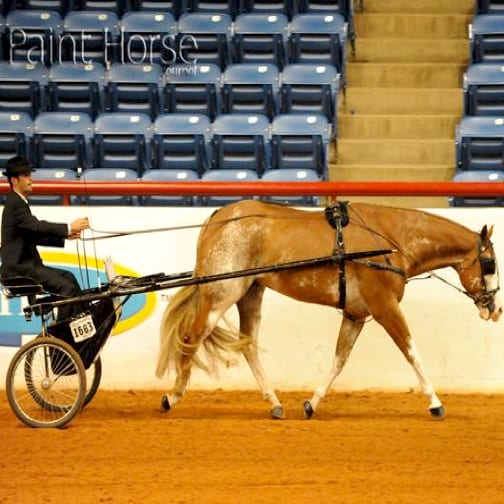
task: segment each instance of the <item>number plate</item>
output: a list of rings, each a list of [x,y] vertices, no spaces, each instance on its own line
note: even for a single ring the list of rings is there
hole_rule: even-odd
[[[90,338],[96,334],[96,329],[93,321],[91,315],[88,315],[73,321],[69,325],[74,341],[77,343],[84,341]]]

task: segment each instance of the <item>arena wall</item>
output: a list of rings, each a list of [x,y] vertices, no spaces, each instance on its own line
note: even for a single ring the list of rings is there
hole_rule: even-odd
[[[470,299],[436,279],[413,280],[408,284],[402,306],[426,369],[434,384],[439,390],[497,392],[504,391],[504,336],[501,321],[497,323],[482,321]],[[188,226],[174,231],[139,234],[87,243],[85,249],[88,258],[111,256],[118,267],[141,275],[163,272],[170,273],[193,270],[198,229],[190,226],[201,223],[214,210],[209,208],[88,208],[69,207],[65,210],[67,219],[88,214],[95,230],[126,231]],[[341,316],[335,309],[297,302],[272,292],[266,292],[260,338],[260,353],[265,368],[275,387],[281,390],[313,388],[319,384],[330,368]],[[122,325],[121,331],[111,337],[101,354],[104,368],[101,389],[154,389],[167,387],[172,381],[159,381],[154,374],[158,345],[158,329],[161,315],[174,288],[149,295],[147,305]],[[344,371],[334,384],[335,391],[369,389],[400,390],[417,389],[417,382],[414,373],[386,333],[377,323],[371,320],[366,325]],[[455,209],[430,210],[477,230],[484,224],[494,224],[494,244],[500,263],[504,265],[504,209]],[[191,378],[191,389],[245,389],[257,387],[245,361],[239,356],[216,378],[196,371]],[[0,345],[0,387],[2,387],[9,362],[17,347]],[[41,218],[61,221],[61,208],[38,207],[33,212]],[[4,327],[13,315],[10,302],[4,296],[1,300],[0,322]],[[77,258],[76,242],[68,242],[65,251],[70,257]],[[458,284],[456,274],[450,270],[441,270],[440,275]],[[21,344],[34,336],[28,333],[21,338]],[[236,320],[236,313],[232,310],[229,318]],[[82,261],[83,243],[79,247]]]

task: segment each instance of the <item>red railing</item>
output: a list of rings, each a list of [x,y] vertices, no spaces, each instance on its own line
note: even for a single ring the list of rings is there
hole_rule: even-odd
[[[286,195],[307,195],[335,197],[340,196],[451,196],[484,197],[504,196],[504,182],[292,182],[288,183],[266,182],[150,182],[125,182],[121,183],[107,182],[54,182],[34,181],[34,194],[87,195],[111,195],[115,194],[128,195],[179,195],[183,194],[228,196],[232,195],[249,196]],[[9,189],[8,183],[0,183],[0,194],[8,193]]]

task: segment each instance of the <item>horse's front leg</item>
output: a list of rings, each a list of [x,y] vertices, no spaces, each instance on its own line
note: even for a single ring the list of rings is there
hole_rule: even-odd
[[[339,333],[333,363],[329,374],[321,386],[316,389],[311,399],[304,402],[303,406],[304,410],[305,418],[310,419],[318,406],[320,402],[325,396],[334,380],[341,372],[354,346],[355,342],[363,327],[365,319],[354,320],[344,317]]]
[[[264,287],[257,284],[253,284],[242,299],[237,303],[240,319],[240,334],[251,337],[252,343],[242,352],[260,388],[264,398],[271,404],[270,414],[274,419],[282,419],[284,415],[283,408],[274,390],[268,380],[258,356],[257,340],[261,318],[261,309]]]
[[[432,417],[438,419],[444,417],[444,408],[435,391],[424,369],[418,352],[415,344],[411,337],[407,324],[397,301],[392,301],[384,310],[380,310],[379,314],[374,313],[373,315],[376,321],[382,325],[392,338],[407,360],[412,366],[419,381],[420,386],[423,392],[428,398],[430,402],[429,409]]]

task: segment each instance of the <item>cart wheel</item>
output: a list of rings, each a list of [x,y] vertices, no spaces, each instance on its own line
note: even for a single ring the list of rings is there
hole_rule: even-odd
[[[81,359],[77,352],[68,344],[53,337],[38,337],[19,348],[12,360],[7,371],[6,390],[9,403],[16,416],[27,425],[33,427],[62,427],[72,420],[83,406],[86,394],[86,373]]]
[[[99,356],[89,367],[86,371],[86,382],[88,385],[85,396],[83,407],[87,405],[92,400],[96,393],[99,387],[102,375],[102,364]]]

